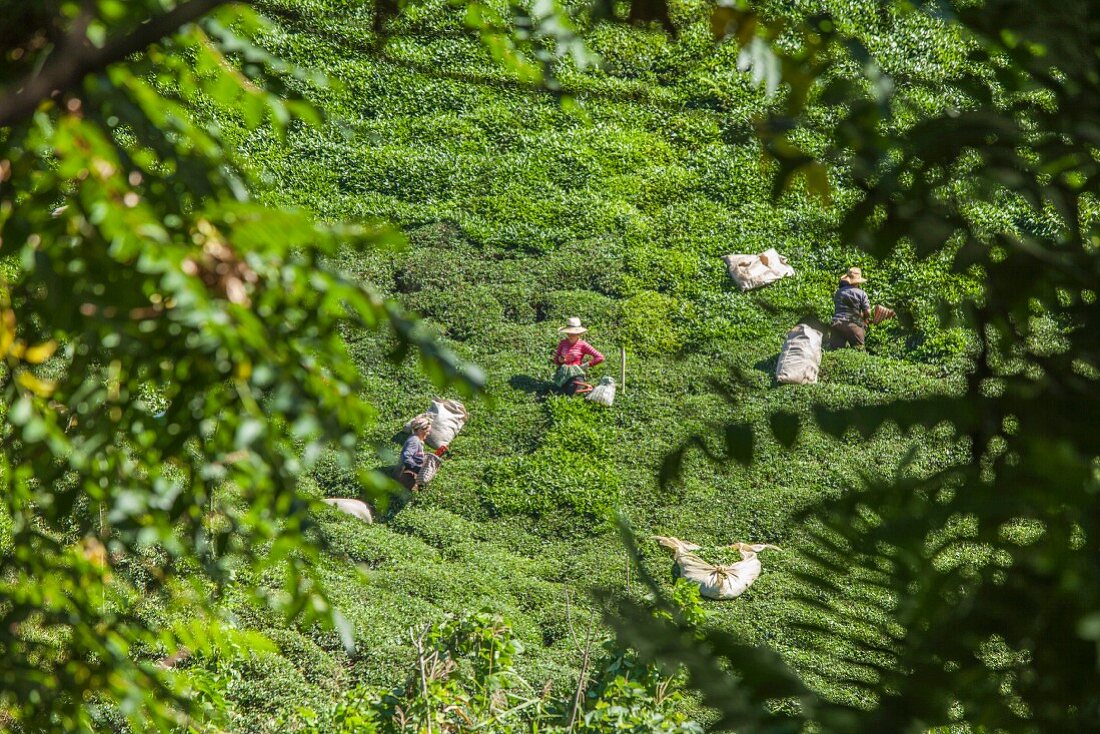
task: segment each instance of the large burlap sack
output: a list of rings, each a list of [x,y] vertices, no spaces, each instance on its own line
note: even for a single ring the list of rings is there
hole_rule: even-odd
[[[782,384],[811,384],[817,382],[821,358],[823,333],[805,324],[799,324],[789,332],[781,350],[776,368],[776,381]]]
[[[742,594],[759,576],[762,569],[757,553],[767,548],[777,548],[767,544],[757,544],[735,543],[728,546],[739,551],[742,560],[728,565],[712,564],[704,560],[694,553],[700,546],[671,537],[656,537],[657,541],[672,552],[681,577],[699,586],[701,596],[711,599],[720,600],[732,599]]]
[[[741,291],[746,291],[764,286],[786,277],[793,276],[795,271],[788,263],[787,258],[781,255],[773,248],[757,255],[737,254],[726,255],[722,258],[726,263],[730,277],[736,282]]]
[[[368,523],[372,523],[373,519],[371,511],[368,505],[359,500],[344,498],[324,498],[323,502],[341,511]]]
[[[445,400],[437,398],[432,401],[429,410],[415,417],[405,424],[404,431],[409,432],[413,421],[422,416],[432,420],[432,429],[425,442],[433,448],[448,445],[463,428],[468,420],[468,413],[463,404],[456,400]]]
[[[609,376],[604,376],[588,395],[586,395],[586,399],[606,406],[612,406],[616,392],[616,385],[614,379]]]

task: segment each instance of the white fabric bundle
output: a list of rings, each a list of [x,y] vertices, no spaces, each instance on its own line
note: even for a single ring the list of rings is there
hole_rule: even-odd
[[[725,255],[722,259],[726,262],[730,276],[738,285],[741,291],[746,291],[764,286],[786,277],[792,276],[796,273],[788,263],[787,258],[772,248],[758,255],[738,254]]]
[[[468,419],[468,413],[462,403],[456,400],[445,400],[437,398],[432,401],[429,410],[415,417],[404,425],[404,431],[409,432],[413,421],[420,417],[428,417],[432,422],[432,428],[426,440],[427,444],[433,448],[448,445],[463,428]]]
[[[817,382],[821,360],[823,333],[805,324],[799,324],[789,332],[783,345],[776,367],[776,381],[782,384],[811,384]]]
[[[700,546],[671,537],[658,536],[656,540],[664,547],[672,551],[681,576],[699,586],[701,596],[717,600],[733,599],[742,594],[759,576],[762,570],[757,554],[766,548],[777,549],[775,545],[736,543],[729,545],[740,552],[742,560],[729,565],[712,564],[702,559],[694,553]]]
[[[598,384],[586,395],[586,399],[606,406],[612,406],[616,392],[616,385],[614,379],[609,376],[602,377]]]
[[[368,523],[373,523],[373,517],[369,506],[359,500],[344,498],[324,498],[323,502],[343,512],[358,518]]]

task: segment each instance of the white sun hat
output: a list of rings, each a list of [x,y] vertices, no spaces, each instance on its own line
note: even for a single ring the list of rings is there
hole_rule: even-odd
[[[569,317],[566,322],[566,326],[558,329],[559,332],[571,335],[578,335],[586,333],[589,330],[581,325],[581,321],[579,317]]]

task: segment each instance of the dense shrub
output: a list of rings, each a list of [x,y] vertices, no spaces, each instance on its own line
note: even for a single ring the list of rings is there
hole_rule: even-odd
[[[588,290],[555,290],[537,296],[536,311],[540,321],[545,320],[556,326],[564,325],[566,318],[577,316],[591,329],[595,329],[591,337],[586,335],[585,339],[595,339],[613,329],[620,320],[620,302],[598,293]]]
[[[559,530],[564,527],[585,532],[597,531],[603,527],[617,506],[622,484],[613,467],[607,420],[601,407],[577,398],[552,398],[547,401],[551,414],[552,425],[536,451],[528,455],[501,459],[487,466],[481,498],[495,515],[519,514],[532,516],[546,522],[548,530]]]
[[[463,285],[430,292],[421,292],[405,299],[405,303],[440,325],[447,336],[458,341],[464,341],[484,335],[496,325],[504,321],[504,309],[495,296],[493,287],[481,285]]]
[[[355,467],[349,466],[340,453],[329,450],[323,452],[311,469],[310,476],[316,483],[323,497],[358,497],[362,492],[362,486]]]
[[[622,302],[624,340],[632,351],[642,355],[656,357],[675,355],[683,345],[682,329],[684,324],[692,322],[691,307],[672,297],[652,291],[643,291]]]

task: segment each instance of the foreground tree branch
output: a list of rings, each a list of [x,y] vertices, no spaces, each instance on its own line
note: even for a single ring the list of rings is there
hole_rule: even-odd
[[[55,55],[39,72],[33,73],[4,92],[0,99],[0,128],[11,126],[29,117],[42,101],[73,88],[87,75],[97,72],[133,53],[140,51],[183,26],[198,19],[229,0],[192,0],[181,4],[165,14],[151,18],[123,36],[111,40],[99,49],[84,42],[83,38],[77,39],[59,54]]]

